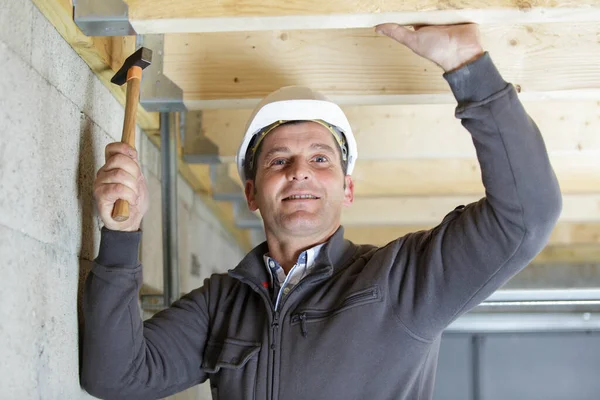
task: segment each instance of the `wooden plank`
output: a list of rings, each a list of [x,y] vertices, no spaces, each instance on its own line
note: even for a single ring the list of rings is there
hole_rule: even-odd
[[[552,234],[549,243],[533,261],[534,264],[572,263],[587,264],[585,263],[595,264],[600,263],[600,224],[579,224],[559,223]],[[431,228],[423,226],[403,226],[387,227],[373,226],[368,228],[352,227],[345,227],[345,238],[359,244],[372,244],[378,246],[384,246],[390,242],[409,233]],[[577,229],[593,230],[592,234],[588,233],[585,237],[578,237],[586,241],[567,241],[561,240],[567,235],[573,239],[578,236]]]
[[[472,196],[416,197],[382,198],[356,198],[354,204],[349,208],[344,210],[342,220],[345,225],[357,225],[378,224],[382,225],[423,224],[438,224],[446,214],[459,205],[476,201],[478,197]],[[563,200],[563,210],[560,220],[566,222],[600,222],[600,195],[564,195]]]
[[[349,226],[345,227],[345,237],[350,240],[358,244],[367,243],[379,246],[383,246],[396,238],[401,237],[409,233],[432,228],[434,224],[430,225],[404,226]],[[552,233],[548,243],[549,246],[590,245],[600,246],[600,224],[570,223],[558,223]]]
[[[572,264],[596,264],[600,263],[600,245],[579,245],[577,246],[547,246],[532,262],[536,264]]]
[[[359,160],[405,159],[428,158],[475,158],[475,152],[471,137],[454,114],[454,105],[435,105],[356,106],[344,107],[356,138],[359,152]],[[540,128],[549,153],[555,155],[580,155],[587,152],[591,154],[600,152],[600,101],[580,101],[578,102],[524,102],[525,108]],[[251,110],[203,110],[202,134],[219,146],[219,153],[223,161],[231,163],[241,141]],[[194,148],[186,148],[186,154],[194,154]]]
[[[351,207],[345,208],[342,214],[342,223],[349,226],[378,225],[435,225],[442,221],[445,215],[459,205],[465,205],[478,200],[478,196],[451,196],[429,197],[409,196],[411,197],[380,197],[376,198],[364,197],[357,197]],[[586,195],[563,195],[563,207],[559,222],[588,223],[600,223],[600,194],[588,194]]]
[[[171,0],[125,0],[129,5],[129,14],[132,26],[141,34],[154,33],[239,31],[290,29],[319,29],[371,27],[379,23],[393,21],[404,24],[424,23],[433,24],[447,24],[465,22],[473,22],[494,24],[505,23],[527,23],[577,21],[576,22],[599,20],[598,2],[592,0],[527,0],[494,0],[490,1],[476,0],[458,0],[450,2],[439,0],[412,1],[392,0],[383,1],[341,0],[320,1],[316,0],[296,0],[292,1],[266,0],[199,0],[181,1]]]
[[[382,196],[386,195],[403,196],[426,196],[475,194],[480,196],[484,196],[484,191],[479,164],[475,159],[419,159],[417,160],[394,160],[358,162],[353,177],[355,184],[355,193],[359,196]],[[551,162],[560,183],[562,194],[571,194],[600,193],[600,152],[593,154],[571,155],[551,155]]]
[[[372,28],[322,31],[273,31],[166,35],[164,73],[184,90],[185,105],[190,109],[200,109],[234,107],[251,107],[270,92],[287,85],[306,85],[322,92],[340,104],[380,104],[455,103],[440,68],[386,37],[376,34]],[[482,26],[481,31],[484,48],[489,51],[495,63],[506,80],[518,85],[524,99],[569,99],[600,100],[600,77],[597,67],[600,63],[600,44],[596,33],[600,30],[600,22],[529,25],[498,25]]]
[[[465,205],[478,200],[478,196],[451,196],[429,197],[409,196],[411,197],[381,197],[377,198],[363,197],[357,197],[351,207],[345,208],[342,214],[342,223],[349,226],[376,225],[433,225],[441,222],[445,215],[459,205]],[[563,209],[559,221],[563,222],[584,223],[595,223],[600,222],[600,194],[588,194],[586,195],[563,195]]]
[[[33,2],[53,25],[61,35],[81,57],[120,103],[124,106],[126,97],[125,86],[118,86],[110,82],[110,80],[126,58],[135,50],[135,37],[86,37],[73,22],[73,8],[71,0],[33,0]],[[152,130],[159,129],[159,118],[157,113],[148,113],[140,105],[137,112],[137,124],[143,129],[148,129]]]
[[[362,197],[389,196],[433,196],[456,195],[471,195],[484,196],[484,190],[479,163],[476,159],[424,159],[409,160],[358,160],[352,176],[355,186],[355,195]],[[577,155],[566,155],[562,154],[552,155],[550,159],[560,184],[562,194],[587,194],[600,193],[600,152],[595,153],[584,153]],[[238,184],[240,194],[244,193],[235,163],[229,163],[229,177]]]

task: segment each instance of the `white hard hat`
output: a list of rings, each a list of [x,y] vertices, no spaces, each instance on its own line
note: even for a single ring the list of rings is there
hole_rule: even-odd
[[[344,134],[347,147],[347,176],[352,173],[357,157],[357,145],[348,120],[341,108],[321,94],[306,87],[296,86],[286,86],[272,93],[262,100],[253,112],[247,124],[245,134],[236,156],[237,169],[243,183],[247,180],[244,167],[247,150],[254,137],[265,128],[278,122],[293,121],[323,121],[335,127]]]

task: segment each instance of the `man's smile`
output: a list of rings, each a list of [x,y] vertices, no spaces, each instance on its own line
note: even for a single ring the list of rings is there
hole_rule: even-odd
[[[289,196],[288,196],[283,199],[283,201],[289,201],[308,200],[316,200],[320,198],[316,196],[311,194],[293,194]]]

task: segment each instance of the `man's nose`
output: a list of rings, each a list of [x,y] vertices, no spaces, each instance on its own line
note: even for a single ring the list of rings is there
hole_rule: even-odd
[[[288,181],[297,180],[305,180],[309,179],[310,175],[310,169],[306,162],[302,160],[293,160],[292,163],[288,169]]]

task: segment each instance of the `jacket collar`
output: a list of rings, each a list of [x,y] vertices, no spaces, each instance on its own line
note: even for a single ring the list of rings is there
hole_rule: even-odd
[[[344,239],[344,228],[340,226],[321,250],[315,262],[314,273],[328,269],[327,276],[331,276],[335,271],[346,266],[357,248],[349,241]],[[264,266],[263,255],[268,252],[268,246],[266,241],[254,248],[245,256],[235,268],[229,271],[229,275],[236,278],[250,281],[259,287],[267,285],[270,279]]]

